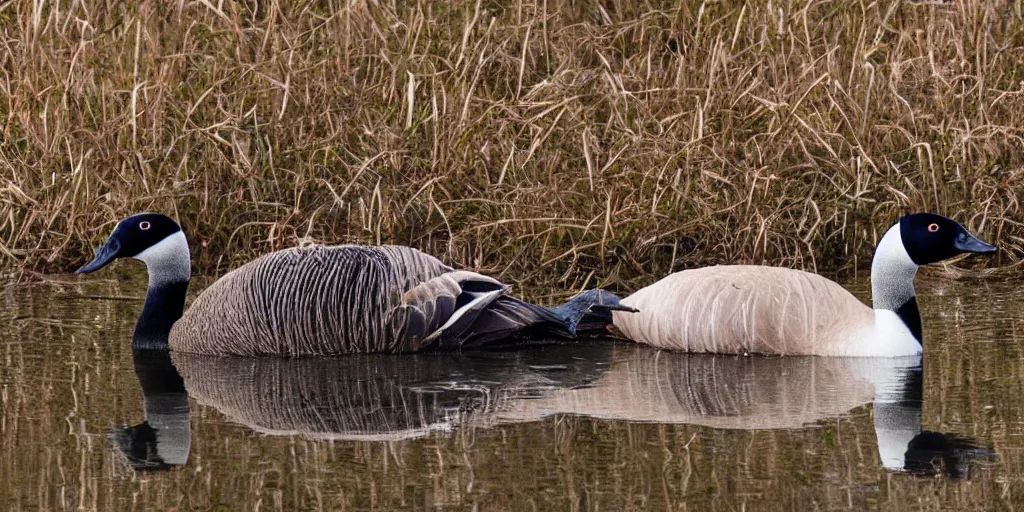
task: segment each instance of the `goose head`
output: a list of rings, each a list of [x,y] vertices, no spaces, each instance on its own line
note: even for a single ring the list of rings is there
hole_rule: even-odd
[[[602,289],[591,289],[577,294],[567,302],[552,309],[554,313],[564,319],[567,323],[570,333],[574,335],[581,332],[590,331],[605,332],[606,327],[613,324],[612,311],[620,311],[634,313],[638,312],[637,309],[621,304],[619,298],[615,295]]]
[[[920,353],[923,336],[920,314],[917,305],[914,282],[919,266],[940,262],[964,253],[991,253],[997,251],[995,247],[978,239],[957,222],[940,215],[928,213],[917,213],[903,216],[881,239],[876,249],[871,268],[872,304],[875,311],[875,328],[888,339],[903,339],[906,343],[902,349],[889,348],[905,354]]]
[[[928,213],[917,213],[904,216],[887,231],[878,244],[872,263],[871,275],[873,300],[875,309],[897,310],[907,304],[915,295],[913,281],[920,266],[939,262],[964,253],[990,253],[996,251],[995,247],[978,239],[957,222],[940,215]]]
[[[146,263],[149,279],[146,301],[136,325],[132,345],[136,349],[167,349],[171,326],[182,316],[191,270],[189,250],[185,236],[176,222],[164,215],[152,213],[143,213],[126,218],[119,223],[103,245],[99,247],[93,260],[78,270],[77,274],[93,273],[120,258],[130,258]]]
[[[910,259],[918,266],[935,263],[966,253],[994,253],[998,248],[978,239],[957,222],[937,214],[925,213],[907,215],[901,218],[898,225],[901,241]]]
[[[187,242],[179,225],[167,216],[155,213],[142,213],[126,218],[119,223],[103,245],[97,251],[92,261],[76,271],[77,275],[96,271],[108,265],[118,258],[130,258],[144,262],[149,272],[151,286],[166,283],[188,281],[190,276],[190,259]]]

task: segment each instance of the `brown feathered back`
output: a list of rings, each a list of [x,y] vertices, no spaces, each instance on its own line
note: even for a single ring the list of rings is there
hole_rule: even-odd
[[[439,324],[434,315],[454,310],[458,289],[448,278],[436,286],[434,296],[416,296],[413,305],[403,303],[403,295],[414,287],[453,271],[437,259],[411,248],[398,246],[372,247],[352,246],[318,247],[283,250],[260,257],[228,273],[204,291],[172,328],[169,341],[172,349],[191,353],[250,355],[268,354],[289,356],[336,354],[359,352],[403,352],[429,332],[408,332]],[[410,324],[410,312],[428,310],[426,318]],[[465,272],[485,282],[499,284],[491,278]]]
[[[614,313],[614,325],[628,339],[662,348],[691,352],[736,354],[753,353],[789,355],[846,355],[854,342],[873,326],[874,316],[872,310],[835,282],[818,275],[797,270],[763,266],[716,266],[677,272],[623,299],[622,304],[637,308],[639,313],[632,314]]]

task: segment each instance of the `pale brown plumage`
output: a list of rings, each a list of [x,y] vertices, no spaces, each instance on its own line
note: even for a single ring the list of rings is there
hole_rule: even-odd
[[[639,309],[638,313],[626,315],[614,312],[614,326],[628,339],[662,348],[700,353],[806,355],[847,355],[860,336],[873,326],[874,312],[835,282],[815,274],[791,269],[761,266],[716,266],[677,272],[623,299],[622,304]]]
[[[262,354],[297,356],[373,352],[409,352],[421,350],[432,344],[458,345],[481,309],[505,294],[508,288],[492,278],[466,271],[456,271],[418,250],[400,246],[365,247],[359,246],[338,246],[288,249],[265,255],[227,274],[204,291],[171,329],[169,344],[173,350],[203,354],[257,355]],[[481,298],[472,308],[456,302],[467,286]],[[538,318],[520,318],[520,323],[505,327],[520,328]],[[461,319],[444,329],[440,328],[453,319]],[[537,314],[547,311],[534,306]]]

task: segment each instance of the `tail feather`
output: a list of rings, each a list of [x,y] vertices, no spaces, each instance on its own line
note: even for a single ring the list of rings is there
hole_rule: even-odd
[[[600,332],[612,323],[612,311],[623,311],[636,312],[633,308],[620,304],[617,296],[603,290],[589,290],[574,297],[561,306],[549,308],[532,304],[503,293],[487,303],[485,307],[477,309],[458,330],[446,331],[440,338],[439,347],[443,349],[485,347],[493,347],[510,343],[517,344],[522,341],[522,336],[571,339],[582,333]]]
[[[550,310],[562,319],[567,330],[573,335],[594,331],[602,331],[613,322],[612,311],[638,312],[635,308],[622,305],[619,298],[615,295],[602,289],[591,289],[576,295],[564,304]]]
[[[471,335],[475,326],[481,323],[486,323],[485,318],[480,318],[496,300],[506,293],[505,289],[483,292],[465,292],[459,296],[459,301],[465,301],[445,323],[436,331],[425,339],[424,342],[430,342],[435,339],[440,339],[441,347],[460,346],[465,339]]]
[[[520,340],[516,336],[528,332],[564,338],[569,338],[573,335],[566,327],[563,319],[547,308],[528,303],[508,295],[500,297],[481,312],[470,329],[464,332],[458,343],[462,348],[487,347],[499,346],[510,343],[517,344]]]

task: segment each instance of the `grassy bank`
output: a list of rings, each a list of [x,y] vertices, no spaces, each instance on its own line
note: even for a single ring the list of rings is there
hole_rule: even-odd
[[[1024,13],[1018,2],[965,0],[945,3],[792,1],[779,3],[626,1],[444,2],[387,1],[281,2],[199,2],[13,2],[0,5],[0,259],[38,271],[67,271],[82,263],[119,218],[144,209],[169,213],[184,223],[199,271],[217,274],[256,255],[303,241],[411,244],[455,263],[525,284],[633,286],[676,268],[716,262],[749,262],[825,268],[866,265],[880,232],[907,210],[930,210],[950,215],[1001,246],[1000,263],[1016,262],[1024,252],[1021,201],[1024,104]]]

